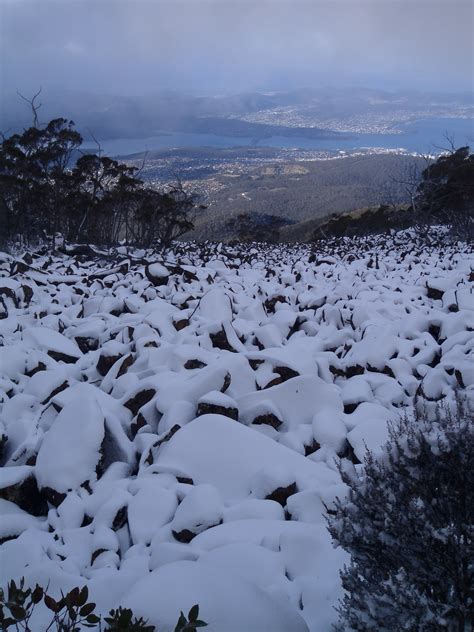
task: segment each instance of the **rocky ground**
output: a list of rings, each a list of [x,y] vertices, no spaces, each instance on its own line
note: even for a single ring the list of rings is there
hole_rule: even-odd
[[[427,243],[408,231],[388,237],[332,240],[317,246],[182,244],[162,258],[153,252],[121,249],[112,255],[86,248],[55,256],[39,251],[16,257],[0,254],[0,429],[2,451],[0,485],[0,565],[2,582],[25,575],[27,582],[48,585],[51,595],[85,583],[102,613],[119,604],[130,606],[164,631],[172,629],[181,611],[200,604],[200,615],[214,631],[330,631],[340,593],[339,568],[348,561],[346,554],[332,546],[324,515],[345,492],[336,464],[359,470],[367,446],[376,452],[387,437],[387,424],[422,401],[429,416],[440,401],[450,402],[459,388],[474,402],[474,253],[465,243],[448,244],[444,233],[434,231]],[[46,614],[38,607],[33,629],[41,630]]]

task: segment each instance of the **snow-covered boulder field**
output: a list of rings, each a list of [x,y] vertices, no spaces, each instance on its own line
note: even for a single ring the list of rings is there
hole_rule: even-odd
[[[328,631],[337,617],[334,608],[341,594],[339,569],[349,560],[344,552],[332,546],[324,515],[346,491],[336,465],[359,468],[367,446],[376,452],[387,437],[387,424],[422,400],[428,416],[460,388],[474,401],[474,255],[465,244],[445,244],[442,233],[423,245],[409,232],[376,239],[345,239],[318,246],[237,246],[181,244],[164,257],[152,252],[121,249],[112,257],[30,253],[18,258],[0,253],[0,563],[1,583],[24,576],[29,584],[49,585],[50,595],[86,584],[101,613],[119,605],[128,606],[163,632],[172,630],[180,613],[197,603],[210,632]],[[40,630],[45,613],[37,608],[35,628]]]

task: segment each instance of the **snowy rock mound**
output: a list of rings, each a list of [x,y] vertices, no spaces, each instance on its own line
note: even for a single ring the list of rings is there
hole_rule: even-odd
[[[320,246],[240,246],[181,244],[164,258],[151,251],[132,252],[122,247],[119,260],[30,253],[26,262],[5,255],[0,272],[0,583],[24,576],[29,584],[49,584],[52,595],[86,583],[101,613],[123,604],[162,630],[172,629],[180,613],[199,603],[201,616],[213,631],[329,632],[336,617],[334,607],[341,594],[339,570],[347,561],[346,553],[333,549],[323,514],[348,492],[336,466],[359,469],[367,446],[376,453],[387,437],[389,423],[422,401],[428,415],[461,388],[474,405],[474,256],[466,245],[444,243],[442,233],[423,243],[409,232],[381,238],[339,240]]]

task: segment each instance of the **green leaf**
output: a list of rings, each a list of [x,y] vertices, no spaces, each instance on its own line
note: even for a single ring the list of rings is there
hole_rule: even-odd
[[[199,613],[199,606],[200,605],[196,604],[189,610],[188,616],[189,622],[193,622],[197,620]]]
[[[88,623],[92,623],[96,624],[100,622],[100,618],[96,615],[95,614],[91,614],[87,616],[86,620]]]
[[[56,613],[60,610],[59,604],[50,596],[46,594],[44,596],[44,602],[47,608]]]
[[[31,595],[31,600],[33,604],[38,604],[41,600],[43,597],[43,589],[37,584]]]
[[[77,606],[81,607],[85,605],[87,601],[88,595],[88,587],[85,585],[80,591],[79,595],[76,602]]]
[[[69,598],[68,600],[70,605],[74,606],[78,605],[77,602],[78,597],[79,599],[80,590],[77,586],[68,593],[67,597]]]
[[[86,617],[92,613],[95,609],[96,605],[95,603],[88,603],[81,608],[79,613],[81,617]]]
[[[8,617],[10,618],[7,618],[2,621],[3,627],[2,629],[8,629],[8,627],[15,625],[17,623],[15,619]]]
[[[185,627],[187,623],[187,621],[182,611],[180,612],[180,616],[176,625],[174,632],[182,632],[183,627]]]
[[[11,613],[16,620],[19,621],[23,620],[26,616],[26,612],[24,608],[18,604],[11,604],[9,607]]]

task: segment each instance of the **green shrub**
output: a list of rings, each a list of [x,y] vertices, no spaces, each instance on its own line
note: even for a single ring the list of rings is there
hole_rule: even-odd
[[[142,618],[136,618],[131,610],[120,607],[109,612],[109,616],[102,618],[95,613],[96,604],[88,601],[89,594],[87,586],[74,588],[65,595],[61,592],[61,599],[57,600],[50,596],[43,588],[38,585],[33,589],[25,587],[25,581],[22,577],[18,585],[13,579],[8,584],[6,593],[0,588],[0,626],[2,631],[15,630],[15,632],[32,632],[29,623],[35,608],[41,601],[52,613],[51,620],[45,632],[53,631],[58,632],[79,632],[84,627],[102,631],[102,622],[106,623],[105,632],[158,632],[154,625],[147,625],[147,621]],[[181,612],[174,632],[196,632],[197,628],[204,627],[208,624],[198,619],[199,607],[196,603],[190,610],[187,617]]]

